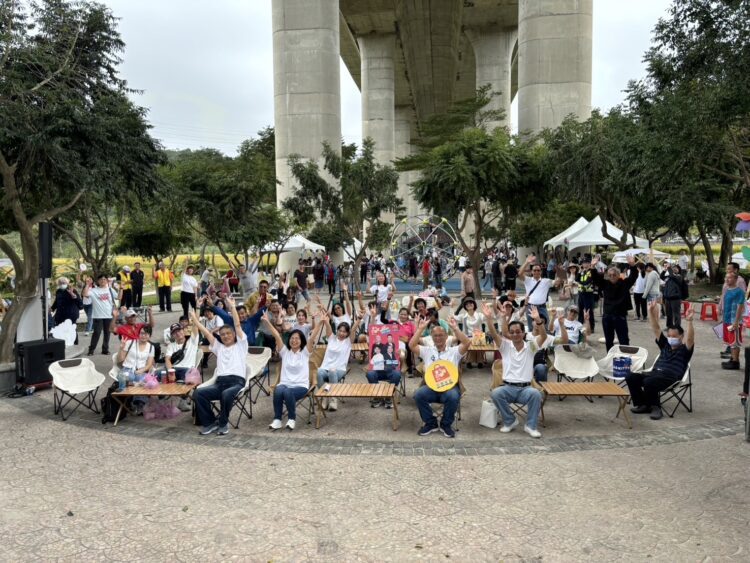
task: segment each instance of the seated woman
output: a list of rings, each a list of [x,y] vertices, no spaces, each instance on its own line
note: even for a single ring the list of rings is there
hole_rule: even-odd
[[[275,430],[282,428],[282,419],[283,405],[287,407],[288,418],[286,428],[294,430],[296,422],[296,403],[307,394],[310,385],[309,368],[309,357],[320,334],[323,323],[319,323],[308,342],[302,330],[293,330],[289,336],[288,343],[285,345],[280,334],[266,312],[262,317],[262,321],[268,331],[273,337],[282,363],[278,383],[275,387],[273,395],[274,419],[268,428]]]
[[[459,305],[454,315],[456,321],[462,324],[462,332],[470,339],[472,339],[475,331],[482,331],[482,326],[486,321],[485,317],[482,313],[477,311],[477,307],[475,299],[471,297],[466,297]],[[468,352],[467,367],[472,368],[475,362],[479,369],[484,368],[483,358],[484,352],[472,352]]]
[[[152,371],[154,364],[155,349],[153,345],[150,341],[152,331],[150,326],[144,325],[138,335],[138,340],[134,340],[122,339],[119,351],[117,357],[117,361],[122,367],[121,369],[126,372],[128,379],[132,382],[141,381],[146,375]],[[143,406],[147,400],[142,397],[133,398],[134,414],[142,414]]]
[[[320,323],[325,326],[328,343],[324,357],[320,367],[317,371],[317,385],[320,389],[326,382],[337,383],[343,378],[346,373],[352,346],[353,332],[348,324],[343,322],[338,325],[335,338],[332,338],[333,332],[329,317],[326,313],[322,313]],[[337,411],[337,399],[324,400],[324,410]]]
[[[400,336],[400,340],[404,343],[403,350],[404,348],[407,370],[409,377],[413,377],[414,365],[414,361],[412,353],[408,346],[408,343],[413,335],[416,328],[414,322],[409,317],[409,308],[404,307],[399,310],[398,321]]]

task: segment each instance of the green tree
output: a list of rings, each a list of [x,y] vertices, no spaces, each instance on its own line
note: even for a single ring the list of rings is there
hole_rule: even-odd
[[[554,199],[537,211],[529,213],[522,213],[515,216],[515,220],[510,227],[510,239],[517,245],[541,249],[545,241],[550,239],[567,228],[582,216],[589,221],[595,217],[596,213],[591,206],[575,201],[563,201],[559,199]]]
[[[15,334],[24,308],[36,297],[39,261],[35,229],[38,223],[56,218],[71,209],[85,193],[96,193],[115,198],[123,186],[134,194],[147,193],[156,185],[155,166],[162,158],[158,145],[149,135],[144,111],[128,101],[126,84],[118,75],[118,56],[123,48],[114,17],[105,7],[85,0],[73,3],[60,0],[42,0],[30,3],[8,0],[0,4],[0,169],[4,194],[2,202],[2,233],[19,232],[22,252],[16,252],[4,237],[0,237],[0,248],[12,261],[17,276],[14,303],[3,321],[0,343],[0,362],[12,361]]]

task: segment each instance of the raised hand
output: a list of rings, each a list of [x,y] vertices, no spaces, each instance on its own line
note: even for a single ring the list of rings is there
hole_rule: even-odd
[[[529,308],[530,312],[530,317],[531,315],[532,320],[536,321],[540,320],[540,317],[538,309],[536,306],[531,305]]]
[[[493,316],[492,311],[490,307],[487,303],[483,302],[482,303],[482,312],[486,318],[491,319]]]
[[[591,267],[593,267],[597,265],[599,263],[600,259],[598,256],[596,256],[592,258],[591,263]]]
[[[428,325],[429,326],[430,322],[429,318],[424,318],[419,321],[418,328],[418,332],[422,332],[427,329]]]
[[[268,313],[267,311],[264,311],[261,316],[261,320],[267,324],[272,326],[272,324],[269,318]]]
[[[655,301],[648,305],[648,308],[649,316],[653,317],[658,319],[660,312],[660,304],[657,302],[659,301]]]
[[[229,295],[226,296],[225,301],[230,308],[234,308],[235,306],[235,300],[233,296]]]
[[[458,330],[458,323],[454,317],[450,317],[448,320],[448,323],[452,330],[456,331]]]
[[[691,321],[693,320],[695,311],[692,307],[689,307],[685,313],[685,317],[686,321]]]
[[[564,309],[558,308],[556,312],[556,314],[557,318],[561,320],[564,318],[565,314],[565,313]]]

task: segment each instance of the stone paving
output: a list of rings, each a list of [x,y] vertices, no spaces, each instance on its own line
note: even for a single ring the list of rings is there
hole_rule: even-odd
[[[415,436],[419,421],[411,396],[417,380],[409,380],[407,397],[402,400],[400,430],[390,431],[390,411],[370,408],[364,401],[349,400],[318,430],[301,423],[295,433],[269,433],[270,399],[261,396],[252,419],[225,437],[200,437],[185,415],[162,423],[129,417],[115,428],[79,411],[64,423],[52,415],[51,390],[17,400],[0,400],[0,469],[6,477],[1,483],[0,560],[288,561],[456,560],[461,561],[647,561],[750,560],[749,444],[744,441],[738,397],[742,373],[719,370],[718,346],[707,323],[696,323],[699,344],[693,361],[694,413],[679,410],[674,418],[657,421],[635,416],[633,431],[614,418],[615,399],[549,401],[543,439],[534,441],[521,432],[505,436],[477,425],[480,402],[488,393],[489,370],[469,370],[465,379],[469,388],[457,439]],[[632,341],[655,352],[646,323],[631,323]],[[157,315],[157,335],[177,315]],[[106,372],[104,356],[94,356],[100,369]]]

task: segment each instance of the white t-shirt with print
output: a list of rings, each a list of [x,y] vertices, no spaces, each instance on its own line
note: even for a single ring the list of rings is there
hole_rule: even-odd
[[[184,350],[184,358],[178,363],[173,365],[173,367],[188,368],[194,367],[198,349],[199,339],[197,335],[192,335],[187,340]],[[176,342],[171,342],[168,346],[164,357],[172,357],[177,351],[182,349],[183,345]]]
[[[324,358],[320,368],[326,370],[346,370],[347,368],[352,346],[351,340],[348,338],[341,340],[335,336],[328,341]]]
[[[384,285],[375,285],[371,286],[370,291],[372,295],[376,296],[377,303],[381,303],[388,300],[388,296],[393,290],[391,284]]]
[[[426,367],[438,360],[446,360],[453,364],[458,368],[460,364],[462,357],[458,346],[448,347],[440,353],[435,346],[425,346],[419,345],[419,355]]]
[[[108,287],[103,288],[99,287],[93,287],[89,290],[92,306],[92,319],[107,319],[112,317],[114,305],[113,290]]]
[[[469,337],[473,337],[474,330],[482,331],[482,324],[485,323],[485,317],[483,313],[475,312],[473,316],[469,316],[468,312],[463,311],[459,314],[454,316],[457,322],[462,323],[462,332]]]
[[[569,344],[578,344],[580,339],[581,334],[583,331],[584,325],[577,320],[571,321],[567,319],[564,319],[564,325],[568,334]],[[559,323],[559,319],[555,319],[553,327],[554,329],[554,334],[555,338],[561,338],[562,332]]]
[[[310,354],[307,347],[302,348],[299,352],[294,352],[283,345],[279,351],[282,363],[280,378],[280,384],[290,387],[301,387],[308,388],[310,383],[309,376],[309,358]]]
[[[231,346],[226,346],[222,344],[220,340],[216,337],[210,348],[211,352],[216,356],[216,365],[215,376],[229,375],[233,375],[246,378],[247,348],[247,337],[242,330],[237,333],[237,340],[235,344]]]
[[[533,377],[534,360],[534,356],[539,349],[549,347],[553,345],[554,341],[554,337],[549,334],[540,348],[537,344],[537,338],[535,337],[530,341],[525,341],[522,349],[519,352],[514,345],[509,339],[503,338],[500,347],[503,365],[503,380],[507,382],[516,383],[530,383]]]

